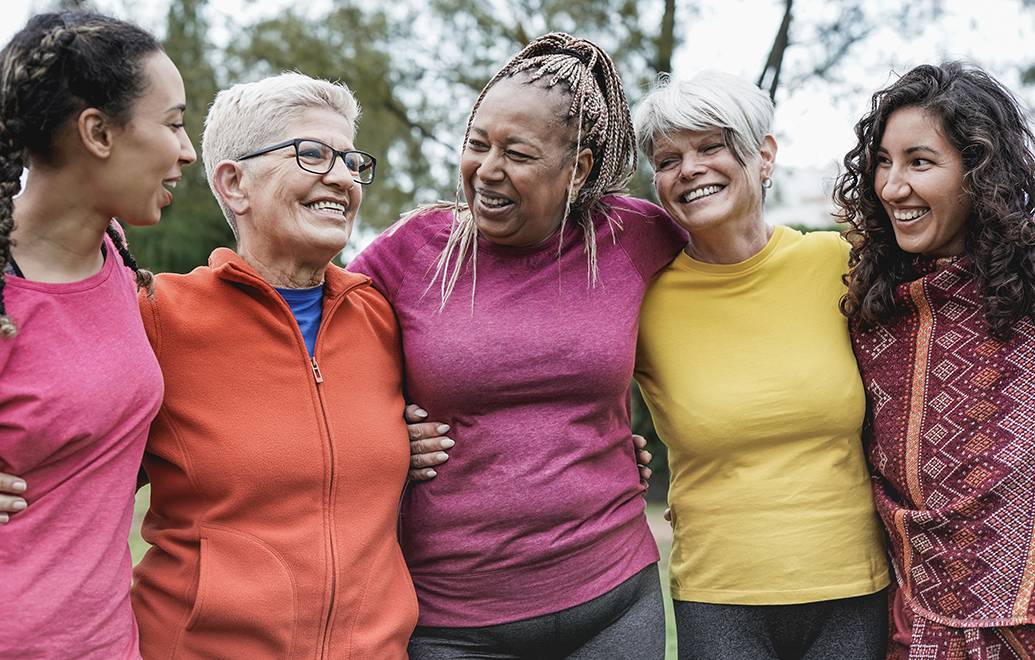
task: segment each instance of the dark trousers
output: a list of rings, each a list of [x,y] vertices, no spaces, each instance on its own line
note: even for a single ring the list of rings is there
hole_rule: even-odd
[[[888,624],[887,590],[875,594],[850,598],[791,605],[729,605],[674,601],[679,660],[885,660]]]
[[[652,564],[610,591],[590,601],[558,612],[504,624],[471,628],[449,627],[416,627],[407,650],[411,660],[662,660],[665,654],[665,626],[663,600],[657,564]]]

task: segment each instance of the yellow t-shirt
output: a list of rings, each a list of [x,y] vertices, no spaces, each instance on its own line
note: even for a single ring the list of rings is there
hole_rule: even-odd
[[[844,317],[838,311],[849,246],[833,232],[801,233],[779,225],[762,251],[743,263],[728,265],[705,264],[681,253],[649,289],[641,310],[636,376],[662,440],[669,448],[674,536],[670,568],[672,598],[684,601],[756,605],[793,604],[872,594],[889,583],[881,526],[874,506],[860,436],[865,410],[865,397]]]

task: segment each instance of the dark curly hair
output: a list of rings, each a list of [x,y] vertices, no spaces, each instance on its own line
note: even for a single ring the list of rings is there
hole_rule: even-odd
[[[852,225],[844,233],[852,245],[846,282],[849,290],[841,302],[841,311],[864,329],[890,320],[897,312],[893,293],[897,284],[912,279],[914,256],[897,245],[891,222],[874,187],[879,148],[888,119],[897,109],[916,107],[939,119],[946,138],[961,154],[963,165],[963,188],[972,200],[972,211],[965,224],[965,252],[983,300],[986,328],[991,336],[1006,340],[1014,323],[1033,314],[1035,303],[1035,158],[1032,153],[1035,140],[1019,101],[1004,87],[984,71],[957,61],[939,65],[919,65],[873,96],[870,111],[854,126],[858,144],[844,157],[844,169],[835,180],[834,193],[838,221]]]
[[[162,50],[160,43],[149,33],[133,24],[98,14],[73,11],[35,15],[0,52],[0,336],[12,338],[18,330],[6,313],[2,295],[6,278],[4,272],[10,260],[11,234],[14,228],[13,199],[21,190],[20,178],[31,157],[47,158],[51,153],[56,135],[69,119],[90,107],[100,110],[119,126],[129,121],[133,103],[143,95],[150,83],[144,64],[145,57]],[[111,224],[107,231],[126,265],[136,272],[138,285],[151,289],[153,279],[150,272],[138,267],[115,226]]]

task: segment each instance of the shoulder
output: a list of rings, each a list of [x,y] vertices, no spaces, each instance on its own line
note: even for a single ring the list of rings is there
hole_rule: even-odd
[[[798,263],[806,262],[821,270],[835,271],[839,273],[846,273],[850,246],[840,233],[835,231],[818,231],[804,232],[784,226],[778,226],[782,234],[779,249]]]

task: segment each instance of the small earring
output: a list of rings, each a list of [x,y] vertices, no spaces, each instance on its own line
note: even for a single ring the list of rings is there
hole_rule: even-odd
[[[767,189],[771,189],[773,186],[773,181],[770,177],[766,177],[762,180],[762,184],[763,188]]]

